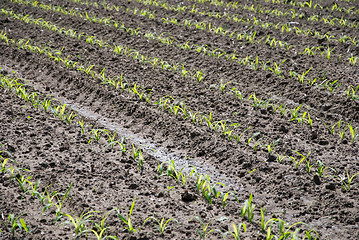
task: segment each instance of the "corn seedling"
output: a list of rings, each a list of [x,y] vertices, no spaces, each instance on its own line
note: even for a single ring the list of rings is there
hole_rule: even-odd
[[[319,160],[317,160],[317,168],[316,172],[318,175],[318,176],[322,177],[323,174],[326,169],[328,169],[328,167],[325,167],[323,163]]]
[[[91,143],[92,139],[94,139],[98,142],[101,138],[101,133],[102,135],[103,130],[99,129],[92,129],[90,133],[90,137],[88,143]]]
[[[336,89],[342,85],[342,83],[338,83],[338,80],[335,80],[331,82],[329,81],[325,81],[325,83],[323,87],[325,88],[331,93]]]
[[[280,64],[278,64],[275,62],[274,61],[274,66],[272,67],[268,67],[268,70],[272,71],[274,73],[279,77],[281,76],[282,70],[281,72],[280,67],[286,60],[287,59],[283,60]]]
[[[350,130],[350,135],[351,139],[350,139],[352,144],[354,144],[354,143],[356,139],[359,135],[359,132],[358,134],[356,133],[358,129],[358,127],[354,128],[349,124],[348,123],[349,132]]]
[[[238,225],[237,226],[234,222],[232,223],[233,233],[232,231],[224,233],[223,236],[225,238],[227,237],[228,233],[231,233],[235,240],[240,240],[240,233],[242,226],[245,233],[246,231],[246,225],[243,223],[242,223]]]
[[[87,225],[87,224],[92,223],[92,222],[91,218],[94,216],[93,213],[97,213],[99,211],[89,211],[87,212],[83,211],[80,215],[79,217],[75,216],[72,216],[68,214],[62,214],[68,218],[68,221],[63,222],[62,224],[67,224],[72,225],[75,229],[75,239],[85,233],[91,232],[91,231]]]
[[[67,114],[64,116],[64,120],[69,124],[71,124],[71,121],[78,115],[74,114],[74,112],[69,113],[71,114]]]
[[[26,231],[25,232],[27,233],[31,231],[30,230],[26,224],[23,218],[19,218],[23,215],[20,215],[16,217],[15,216],[14,214],[10,214],[9,213],[8,218],[10,224],[10,228],[8,229],[11,233],[13,238],[15,238],[16,230],[18,229],[22,232]]]
[[[50,108],[52,99],[44,99],[44,100],[40,102],[42,106],[45,111],[46,113],[49,108]]]
[[[231,193],[229,192],[226,193],[220,192],[222,203],[223,210],[228,204],[228,202],[227,202],[229,194]]]
[[[202,229],[197,229],[197,233],[199,234],[201,239],[204,240],[205,240],[207,236],[211,233],[215,231],[220,232],[220,230],[214,229],[209,230],[208,228],[211,222],[211,221],[206,224],[205,224],[201,218],[202,217],[196,216],[194,217],[193,217],[188,221],[192,221],[194,219],[198,220],[200,222],[201,228]]]
[[[288,156],[283,156],[277,153],[277,159],[280,164],[284,159],[285,158]]]
[[[31,190],[31,195],[33,196],[37,195],[37,196],[41,195],[38,191],[39,183],[40,185],[40,180],[37,180],[35,184],[29,181],[28,182],[29,186],[30,184]],[[41,196],[39,198],[41,201]]]
[[[231,83],[232,82],[223,83],[223,79],[220,80],[220,85],[219,86],[222,93],[223,93],[226,87],[226,85]]]
[[[272,143],[273,144],[268,144],[267,147],[268,154],[271,154],[273,152],[274,148],[278,143],[280,140],[281,139],[277,139],[277,140]]]
[[[108,229],[108,226],[105,226],[105,222],[108,216],[114,209],[108,212],[107,212],[105,216],[103,216],[99,224],[93,221],[91,222],[94,222],[94,226],[92,230],[91,228],[91,231],[95,236],[97,240],[112,239],[117,240],[118,238],[114,236],[103,236]]]
[[[131,218],[132,212],[134,208],[135,204],[135,196],[133,199],[133,202],[130,208],[130,210],[128,214],[128,217],[126,218],[120,214],[119,210],[117,210],[117,215],[126,226],[124,228],[131,233],[134,233],[138,231],[140,229],[135,229],[132,224]]]
[[[307,173],[310,173],[311,171],[311,167],[312,169],[313,165],[311,165],[310,159],[307,159],[306,162],[306,169]]]
[[[299,160],[295,160],[297,159],[291,156],[290,157],[295,166],[295,168],[298,168],[301,163],[305,160],[307,161],[309,156],[311,152],[310,152],[305,156],[298,152],[299,151],[293,151],[296,153],[301,157]]]
[[[351,190],[351,186],[354,178],[355,177],[358,175],[359,175],[359,172],[351,176],[349,175],[349,171],[346,172],[346,177],[341,177],[337,176],[333,177],[336,178],[340,180],[341,184],[342,187],[344,191],[349,191]]]
[[[143,225],[149,220],[153,220],[158,224],[155,224],[155,228],[160,232],[160,235],[164,235],[164,231],[166,230],[167,226],[168,223],[174,219],[172,218],[171,218],[165,221],[165,218],[163,218],[160,220],[155,217],[156,216],[150,216],[152,217],[148,217],[144,222]]]
[[[133,143],[132,145],[133,147],[133,154],[132,156],[135,161],[138,157],[138,169],[141,174],[143,171],[143,156],[142,151],[139,147],[137,150]]]
[[[260,132],[256,132],[252,134],[250,138],[246,141],[248,145],[249,145],[252,140],[257,136],[261,133]]]
[[[83,118],[80,118],[82,119],[78,121],[79,126],[81,127],[81,132],[83,136],[85,133],[85,128]]]
[[[1,173],[5,174],[6,170],[5,166],[9,159],[7,158],[3,158],[1,155],[0,157],[2,160],[0,172],[3,172]]]
[[[28,192],[28,188],[30,187],[26,186],[31,178],[31,176],[26,177],[19,172],[18,175],[19,173],[19,179],[17,176],[16,179],[18,182],[20,187],[24,194]],[[24,196],[23,194],[22,198]]]
[[[70,186],[64,194],[60,193],[59,193],[56,191],[50,193],[47,191],[47,187],[45,190],[43,201],[47,200],[47,203],[44,207],[42,211],[43,212],[45,211],[49,208],[53,206],[57,207],[56,208],[56,221],[60,219],[61,218],[63,214],[62,211],[62,207],[69,194],[70,191],[73,185],[73,183],[72,182]],[[53,200],[56,198],[57,202]],[[62,195],[62,198],[59,197]]]
[[[251,222],[252,222],[254,217],[254,212],[255,206],[252,202],[253,198],[252,192],[248,200],[246,200],[241,210],[241,216],[243,217],[247,217],[248,221]]]

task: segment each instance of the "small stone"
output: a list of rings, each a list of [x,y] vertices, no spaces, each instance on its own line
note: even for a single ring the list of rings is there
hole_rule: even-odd
[[[316,185],[320,185],[321,183],[320,179],[318,175],[314,175],[313,180]]]
[[[336,188],[334,183],[330,183],[326,185],[325,188],[329,190],[335,190],[335,188]]]
[[[181,194],[181,197],[183,201],[187,202],[196,200],[196,196],[193,194],[188,192],[188,190],[185,190],[185,192]]]

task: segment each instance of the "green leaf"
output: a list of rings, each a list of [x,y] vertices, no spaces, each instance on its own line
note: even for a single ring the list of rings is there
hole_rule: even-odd
[[[23,228],[26,232],[29,232],[29,230],[25,222],[22,218],[20,218],[20,222]]]

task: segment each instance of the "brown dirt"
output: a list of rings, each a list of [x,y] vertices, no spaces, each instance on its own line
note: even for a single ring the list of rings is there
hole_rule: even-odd
[[[280,218],[290,225],[302,221],[300,236],[313,228],[322,239],[359,239],[359,177],[354,177],[350,191],[345,191],[340,178],[359,173],[359,137],[351,144],[349,128],[345,130],[345,140],[340,139],[338,128],[331,134],[323,123],[331,126],[342,119],[342,131],[350,122],[354,128],[359,127],[359,100],[348,99],[345,91],[351,86],[359,86],[357,66],[349,64],[348,57],[359,55],[359,48],[353,44],[322,40],[312,36],[300,36],[271,28],[267,30],[262,28],[187,12],[177,12],[136,2],[110,0],[106,3],[122,6],[118,11],[62,0],[43,2],[94,14],[99,17],[111,17],[131,28],[140,28],[141,34],[133,35],[109,25],[90,22],[80,17],[68,16],[58,12],[4,0],[0,2],[0,7],[21,14],[43,19],[59,26],[96,36],[112,46],[121,44],[140,51],[144,55],[165,59],[169,63],[181,63],[188,69],[202,70],[206,75],[201,82],[181,75],[182,68],[175,72],[161,69],[126,56],[114,54],[111,47],[100,47],[49,29],[0,14],[0,29],[11,39],[31,39],[30,44],[63,50],[62,56],[87,66],[95,65],[93,70],[100,72],[105,67],[107,76],[125,76],[129,89],[140,86],[144,89],[152,89],[149,103],[140,99],[130,91],[122,91],[101,83],[98,77],[93,77],[52,60],[47,55],[37,53],[0,41],[0,75],[19,79],[29,92],[37,92],[41,99],[50,94],[56,103],[66,103],[77,115],[70,125],[51,114],[22,100],[12,90],[0,88],[0,146],[1,156],[15,161],[6,164],[29,170],[19,170],[25,176],[30,176],[33,183],[40,180],[39,193],[56,191],[63,193],[73,184],[61,212],[78,216],[84,211],[99,211],[86,226],[90,228],[108,211],[106,235],[116,236],[120,239],[198,239],[199,221],[189,219],[199,215],[205,223],[211,221],[210,228],[225,232],[232,229],[232,222],[247,224],[247,233],[241,232],[242,239],[266,239],[260,227],[260,208],[265,209],[265,220]],[[17,180],[8,172],[0,174],[0,239],[11,239],[7,215],[13,214],[24,219],[31,231],[27,233],[16,230],[15,239],[73,239],[75,231],[72,225],[66,224],[66,215],[56,221],[56,209],[53,205],[47,211],[37,197],[22,191]],[[262,68],[256,70],[232,61],[200,54],[143,37],[145,31],[170,34],[177,43],[189,42],[213,49],[222,49],[229,53],[236,51],[239,57],[250,56],[279,63],[287,59],[281,67],[282,78]],[[229,194],[228,206],[222,208],[220,196],[210,204],[196,189],[196,179],[193,174],[184,186],[168,176],[158,177],[158,164],[173,159],[178,170],[184,166],[187,174],[195,167],[198,174],[209,175],[213,184],[220,182],[227,186],[220,191],[236,193],[239,203]],[[254,44],[180,25],[164,24],[160,18],[173,18],[206,21],[232,29],[246,29],[250,32],[258,31],[258,38],[269,35],[294,46],[289,51],[259,43]],[[274,23],[297,22],[303,28],[339,36],[343,34],[354,36],[358,34],[358,29],[330,25],[298,18],[294,19],[212,5],[207,2],[196,7],[221,13],[238,14],[245,18],[255,18]],[[249,3],[283,11],[293,9],[309,17],[318,13],[355,21],[357,15],[334,11],[294,7],[288,4],[271,4],[264,1]],[[168,95],[202,117],[202,124],[160,107],[156,102]],[[238,142],[207,126],[203,117],[209,117],[210,112],[214,121],[241,124],[232,132],[238,134],[250,127]],[[117,133],[116,139],[123,137],[127,151],[123,153],[119,147],[109,148],[104,133],[100,141],[89,141],[90,129],[107,129]],[[273,108],[277,105],[292,109],[302,105],[300,112],[308,111],[313,121],[312,125],[291,120],[290,110],[283,114]],[[300,53],[304,46],[336,47],[330,60],[319,54],[311,57]],[[131,218],[138,233],[128,233],[116,212],[127,215],[134,197],[136,202]],[[240,216],[241,208],[252,192],[255,206],[253,223]],[[313,87],[289,77],[289,69],[301,74],[310,68],[309,78],[319,77]],[[154,221],[142,222],[155,213],[158,219],[172,219],[162,237],[154,227]],[[296,169],[290,157],[302,159],[295,151],[309,157],[313,169],[308,173],[304,162]],[[132,154],[133,145],[143,150],[144,166],[140,172]],[[155,20],[126,12],[126,8],[137,8],[155,12]],[[331,93],[318,84],[324,81],[337,81],[342,84]],[[254,93],[258,99],[269,100],[272,105],[265,107],[255,106],[249,97]],[[192,6],[194,2],[171,0],[168,5]],[[317,177],[318,160],[328,167],[322,176]],[[267,145],[279,139],[273,154],[268,154]],[[82,118],[88,129],[82,134],[78,122]],[[221,233],[212,232],[208,239],[221,239]],[[244,96],[242,101],[231,90],[235,87]],[[322,6],[332,6],[335,1],[320,1]],[[339,2],[344,7],[356,6],[353,2]],[[224,91],[220,90],[221,81],[228,83]],[[277,226],[273,225],[273,234],[279,235]],[[278,161],[277,155],[286,156],[282,162]],[[184,201],[187,191],[192,199]],[[94,234],[88,233],[88,239],[94,239]],[[78,238],[86,240],[86,233]],[[250,141],[251,135],[260,132]]]

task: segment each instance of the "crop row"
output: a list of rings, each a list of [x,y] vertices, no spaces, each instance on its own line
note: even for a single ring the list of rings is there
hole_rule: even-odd
[[[312,127],[312,120],[310,116],[309,112],[305,112],[301,113],[299,111],[300,106],[297,108],[291,109],[287,109],[282,105],[275,105],[269,104],[269,102],[261,99],[257,99],[254,94],[249,97],[249,101],[252,97],[253,102],[253,106],[258,106],[267,109],[272,107],[275,111],[279,110],[284,115],[291,113],[290,121],[296,121],[299,123],[307,123]],[[181,101],[179,106],[178,103],[170,107],[170,111],[177,115],[180,109],[185,119],[191,118],[194,124],[197,120],[198,116],[202,125],[203,120],[200,116],[200,114],[194,113],[190,110],[188,111],[185,105]],[[342,124],[342,119],[338,122],[341,123],[333,125],[339,127],[339,134],[343,141],[345,134],[345,132],[350,130],[351,141],[353,144],[357,137],[356,132],[357,128],[355,128],[349,123],[346,125]],[[230,141],[232,139],[232,135],[233,129],[226,129],[226,122],[219,121],[214,124],[210,123],[209,126],[216,126],[212,127],[215,131],[218,130],[218,126],[222,126],[222,133],[226,136],[227,134]],[[57,57],[50,56],[57,61],[63,61],[68,68],[71,64],[73,68],[76,66],[77,62],[72,61],[67,58],[66,59],[62,59],[59,52],[57,50]],[[122,81],[122,76],[120,81],[116,81],[110,77],[106,84],[111,84],[117,88],[121,87],[123,90],[125,85]],[[147,91],[140,93],[135,83],[133,92],[137,94],[141,98],[142,98],[150,93]],[[94,66],[82,67],[84,66],[79,66],[78,70],[84,70],[89,74]],[[241,98],[239,90],[232,89],[232,93],[237,97]],[[103,77],[98,77],[104,75],[104,69],[100,74],[96,75],[98,79],[101,78],[107,79]],[[221,83],[220,88],[222,92],[227,83]],[[239,141],[243,133],[237,136],[233,137]],[[330,124],[324,126],[330,126],[331,131],[329,132],[334,133],[334,130]],[[260,144],[258,143],[254,145],[254,150]],[[166,98],[164,101],[167,103],[170,98]],[[161,105],[162,99],[161,99],[157,102]],[[342,131],[341,126],[346,126]],[[208,116],[204,119],[208,122]],[[144,97],[148,100],[145,101],[149,101],[148,97]],[[233,125],[238,126],[238,123]],[[207,115],[211,117],[211,114]],[[251,142],[249,140],[247,143]]]
[[[155,68],[157,67],[166,70],[175,72],[180,72],[180,75],[186,78],[191,78],[200,81],[204,78],[205,74],[201,70],[197,71],[193,70],[186,70],[184,64],[176,63],[172,64],[165,60],[157,57],[150,57],[141,53],[140,51],[136,50],[124,45],[115,44],[112,46],[106,42],[101,39],[99,39],[95,36],[84,32],[78,32],[73,29],[69,29],[65,27],[60,27],[52,23],[41,18],[34,18],[30,15],[25,16],[21,14],[16,14],[11,10],[1,9],[1,14],[5,15],[24,22],[30,24],[37,25],[50,30],[70,37],[75,39],[82,40],[92,45],[96,45],[102,48],[108,48],[112,50],[116,54],[125,56],[138,61],[138,62],[151,65]]]
[[[92,44],[96,44],[101,47],[111,47],[106,43],[102,40],[97,39],[96,37],[82,32],[78,33],[72,29],[61,28],[53,24],[42,19],[34,19],[30,16],[17,15],[11,11],[10,12],[2,9],[2,13],[13,17],[20,20],[37,25],[41,25],[41,26],[56,32],[67,35],[71,37],[81,39],[81,38],[85,39],[87,43]],[[119,54],[124,53],[142,62],[148,62],[154,66],[157,64],[159,58],[154,58],[149,61],[143,54],[139,54],[138,51],[121,46],[116,46],[115,44],[113,51]],[[209,52],[203,47],[186,44],[186,45],[180,47],[187,50],[192,50],[195,46],[197,52],[202,52],[211,56],[215,56],[219,57],[224,55],[228,60],[229,56],[227,54],[216,50]],[[342,85],[336,81],[330,82],[324,81],[321,85],[331,93],[337,88]],[[347,97],[356,101],[357,97],[356,93],[359,87],[350,86],[346,92]],[[246,65],[248,62],[254,69],[258,69],[259,63],[258,57],[252,63],[247,59],[241,59],[242,64]],[[170,65],[165,62],[162,59],[159,63],[162,69],[168,69]],[[202,72],[198,72],[195,74],[189,74],[195,77],[199,81],[201,81],[203,74]],[[278,74],[280,73],[279,66],[275,64],[276,68],[267,67],[272,71]],[[181,74],[186,78],[188,71],[182,67]],[[305,74],[298,76],[303,84]],[[235,54],[230,54],[232,60],[237,58]],[[65,60],[66,65],[71,64],[71,62]],[[280,110],[284,113],[286,112],[285,108]],[[291,111],[290,111],[297,115],[297,111]],[[72,62],[75,66],[78,62]],[[174,71],[179,67],[174,67],[173,69]],[[315,78],[311,83],[311,85],[315,82]],[[297,117],[291,119],[296,121]],[[298,122],[306,122],[304,121],[298,120]],[[277,109],[276,105],[273,109]]]
[[[101,240],[108,228],[104,223],[109,213],[106,214],[101,220],[101,225],[95,223],[93,219],[98,212],[96,211],[90,211],[82,212],[81,216],[76,216],[63,212],[63,206],[73,185],[72,183],[62,197],[60,192],[55,191],[49,192],[47,187],[43,193],[39,192],[40,181],[31,181],[32,177],[23,173],[22,169],[13,164],[8,165],[9,158],[1,157],[2,161],[1,170],[3,174],[10,173],[10,181],[17,181],[22,192],[22,196],[28,193],[33,197],[38,198],[44,207],[42,212],[55,207],[56,221],[62,222],[66,217],[68,221],[63,222],[62,224],[71,224],[75,229],[75,236],[77,237],[88,232],[92,233]],[[224,209],[228,204],[228,197],[230,193],[239,204],[239,201],[234,193],[229,192],[225,193],[217,190],[215,185],[209,178],[199,174],[193,169],[189,176],[184,173],[183,168],[178,172],[173,161],[171,163],[161,164],[157,167],[159,176],[165,175],[176,180],[177,183],[186,184],[188,178],[195,174],[196,178],[195,183],[197,191],[212,205],[212,199],[220,198]],[[274,222],[278,224],[279,237],[297,236],[299,231],[296,227],[294,232],[291,228],[297,225],[307,225],[301,222],[290,225],[278,218],[272,218],[266,221],[264,215],[264,209],[261,209],[261,231],[270,237],[274,237],[272,230]],[[35,92],[27,93],[24,86],[16,80],[1,75],[1,81],[4,87],[15,93],[28,102],[28,98],[23,98],[24,95],[18,95],[18,89],[22,89],[25,95],[33,95]],[[119,209],[114,209],[124,225],[124,229],[133,233],[141,230],[140,228],[136,229],[131,221],[131,216],[135,203],[135,197],[127,217],[120,213]],[[241,209],[241,216],[249,222],[252,223],[254,219],[254,212],[255,206],[252,202],[253,198],[252,194]],[[29,231],[23,219],[19,225],[19,216],[13,220],[10,229],[14,237],[17,229]],[[135,148],[133,145],[131,153],[133,160],[139,159],[138,168],[140,173],[143,171],[143,157],[140,149]],[[106,132],[108,139],[109,145],[113,146],[112,142],[119,143],[121,152],[126,152],[126,148],[122,140],[121,144],[115,140],[116,133],[112,134],[108,130],[104,129],[99,132]],[[317,239],[318,235],[314,230],[305,231],[305,238],[312,239]],[[100,137],[96,137],[96,132],[100,129],[92,129],[89,133],[90,137],[89,144],[93,138],[98,141]],[[234,229],[222,235],[225,236],[230,233],[239,238],[239,232]],[[83,119],[79,124],[82,134],[85,134]],[[160,233],[163,234],[169,219],[163,226],[163,218]],[[204,230],[200,236],[205,239],[205,235],[211,233]],[[153,219],[160,225],[160,220],[150,217],[143,222]],[[108,238],[115,239],[119,239],[115,236],[108,236]],[[202,223],[201,217],[191,217],[197,219]],[[35,107],[40,105],[39,103],[31,105]],[[16,163],[11,158],[10,163]],[[50,103],[50,109],[54,110]],[[240,224],[245,227],[246,224]],[[237,225],[231,224],[235,227]]]
[[[240,41],[246,41],[253,44],[253,43],[260,44],[263,42],[270,47],[277,47],[285,49],[288,51],[296,46],[290,44],[284,41],[279,40],[269,35],[256,39],[256,30],[251,33],[247,33],[248,29],[244,31],[231,30],[221,26],[216,26],[212,22],[200,21],[202,22],[188,20],[186,19],[181,22],[178,18],[172,17],[165,18],[161,18],[163,23],[172,24],[179,26],[192,27],[214,33],[215,34],[223,36],[227,36],[232,39],[236,39]],[[177,12],[186,12],[187,9],[191,14],[202,15],[208,15],[213,18],[220,19],[225,18],[233,22],[245,24],[246,26],[251,23],[254,27],[260,25],[266,29],[273,24],[264,24],[253,16],[253,24],[250,19],[240,18],[236,15],[232,16],[225,16],[229,13],[223,13],[223,15],[216,13],[215,15],[205,11],[201,12],[200,9],[190,6],[167,5],[169,4],[155,1],[146,1],[138,0],[135,2],[141,3],[146,6],[149,5]],[[329,60],[330,59],[334,49],[326,49],[322,46],[314,47],[310,46],[306,46],[301,50],[296,49],[296,51],[301,52],[305,55],[306,53],[311,56],[315,55],[322,56]],[[117,10],[121,7],[115,5],[111,5],[107,3],[95,3],[83,2],[80,0],[70,0],[83,5],[93,6],[99,9],[101,5],[105,10]],[[282,27],[276,26],[275,29],[281,29],[281,33],[290,32],[292,28],[288,25],[283,25]],[[349,62],[351,64],[356,64],[351,60],[356,60],[357,56],[351,56]],[[135,13],[135,11],[130,10],[127,8],[125,13]],[[152,13],[150,19],[154,20],[157,18]],[[148,9],[141,9],[140,12],[148,12]],[[344,43],[348,39],[341,39]],[[353,43],[356,44],[355,37]],[[341,55],[337,57],[341,60]]]
[[[239,58],[235,53],[227,54],[217,49],[209,50],[204,46],[193,45],[197,53],[200,53],[201,51],[206,54],[213,57],[224,57],[228,60],[237,60],[234,62],[238,62],[244,65],[248,65],[250,56],[247,56],[243,58]],[[184,49],[189,50],[193,47],[187,43],[183,43],[173,44],[173,40],[167,37],[160,36],[149,33],[145,33],[144,36],[150,39],[156,39],[161,42],[170,45],[183,48]],[[272,67],[268,67],[268,62],[262,60],[263,70],[268,70],[272,71],[275,75],[283,77],[281,76],[285,72],[279,68],[281,64],[273,62]],[[331,92],[342,84],[336,80],[330,81],[323,78],[319,86],[326,88]],[[289,73],[286,73],[287,76],[297,78],[299,82],[304,83],[305,77],[309,70],[299,74],[291,70]],[[355,90],[356,88],[352,86],[348,86],[346,90],[346,95],[352,99],[356,99]],[[261,69],[258,63],[259,61],[257,57],[256,60],[252,61],[251,68],[257,69]],[[106,22],[106,20],[99,21],[97,17],[89,17],[86,12],[86,20],[93,19],[90,21],[97,22]],[[313,79],[307,79],[308,85],[313,86],[319,78],[317,77]],[[242,38],[249,39],[250,42],[256,36],[255,32],[253,36],[249,35],[250,36],[244,35],[240,37]],[[328,48],[328,49],[324,51],[328,59],[330,59],[332,49]],[[316,50],[309,49],[306,49],[303,51],[309,55],[312,55]],[[203,74],[199,71],[191,76],[202,78]],[[349,60],[352,64],[356,64],[357,57],[353,56]],[[131,34],[137,35],[141,33],[138,31],[133,32],[131,31]],[[269,44],[276,44],[272,39]],[[182,72],[185,76],[187,72],[186,70]],[[67,12],[64,14],[71,14],[71,11]],[[161,66],[167,66],[162,64]],[[179,67],[175,67],[176,70]],[[72,14],[77,14],[73,12]]]
[[[239,142],[243,136],[250,128],[245,129],[242,133],[238,135],[233,133],[236,128],[241,125],[238,123],[227,124],[227,121],[213,121],[211,112],[209,115],[202,115],[197,113],[193,113],[183,102],[177,102],[172,98],[168,96],[160,99],[154,103],[164,110],[175,115],[181,113],[184,119],[190,119],[194,124],[198,123],[207,125],[209,129],[216,131],[220,130],[221,134],[228,137],[229,140],[234,139]],[[146,91],[140,92],[138,87],[136,84],[132,87],[129,86],[122,77],[117,82],[110,78],[106,77],[104,70],[99,74],[90,69],[94,66],[86,67],[77,65],[77,71],[83,72],[93,77],[98,76],[104,81],[117,88],[131,92],[136,96],[149,102],[150,98],[146,95]],[[31,51],[36,51],[44,53],[48,55],[50,59],[53,59],[57,62],[64,62],[61,60],[61,52],[60,54],[56,51],[48,52],[49,48],[43,49],[30,45],[29,41],[21,40],[16,43],[15,40],[10,39],[8,42],[16,44],[20,48],[27,49]],[[272,152],[274,153],[274,148],[278,142],[278,141],[262,145],[264,142],[262,137],[258,140],[254,141],[259,134],[258,132],[255,132],[250,135],[248,139],[244,141],[247,145],[252,145],[253,150],[258,150],[258,148],[264,148],[268,151],[269,157]],[[310,173],[313,166],[308,157],[310,153],[306,155],[296,152],[299,156],[299,158],[291,156],[284,156],[277,154],[279,162],[282,162],[284,158],[289,158],[293,164],[295,168],[298,168],[305,160],[307,172]],[[357,128],[354,129],[350,124],[343,130],[341,130],[342,121],[332,126],[329,126],[333,134],[335,126],[339,126],[339,131],[342,135],[349,128],[351,135],[354,135],[354,140],[358,137]],[[317,172],[321,177],[324,169],[329,169],[320,162],[318,162]],[[303,120],[306,119],[309,121],[310,117],[309,113],[305,113],[299,118]],[[64,108],[60,106],[57,109],[61,117],[65,116],[63,113]],[[99,138],[101,131],[93,131],[94,139]],[[254,102],[261,102],[254,96],[250,96]],[[344,181],[342,179],[341,182],[343,189],[347,189]],[[341,179],[341,178],[333,176],[334,179]],[[52,52],[56,52],[56,58]],[[298,113],[299,108],[294,110]],[[169,104],[170,100],[174,103]]]
[[[186,50],[191,50],[192,48],[198,53],[202,52],[210,56],[219,58],[223,56],[228,60],[235,60],[245,65],[247,65],[250,56],[248,56],[241,58],[238,57],[235,52],[227,55],[225,51],[219,49],[209,50],[206,46],[202,46],[195,44],[189,44],[189,42],[184,43],[180,43],[174,44],[174,39],[171,37],[166,37],[162,34],[146,33],[145,37],[159,40],[159,41],[168,45],[180,47]],[[244,39],[252,43],[258,42],[259,44],[263,40],[265,44],[276,46],[285,46],[285,44],[280,41],[276,41],[275,39],[265,38],[265,37],[255,41],[256,32],[252,35],[248,35],[247,33],[241,34],[237,36],[240,40]],[[332,56],[333,48],[328,47],[327,49],[323,49],[323,47],[308,47],[303,50],[303,55],[307,55],[311,56],[319,51],[321,56],[325,56],[329,60]],[[331,92],[342,84],[335,80],[331,80],[323,79],[318,87],[322,87],[326,89]],[[267,67],[269,61],[265,61],[261,60],[263,63],[263,69],[272,71],[276,75],[280,76],[285,72],[280,69],[281,64],[273,62],[273,67]],[[301,74],[299,74],[291,70],[286,74],[287,76],[297,78],[299,82],[304,83],[305,75],[312,69],[306,71]],[[318,77],[312,79],[306,79],[308,85],[312,86],[317,83]],[[352,56],[348,58],[349,63],[353,65],[357,65],[356,64],[358,57]],[[355,87],[349,85],[346,91],[346,95],[348,96],[348,92],[351,93],[355,90]],[[206,29],[206,23],[201,23],[196,25],[196,29],[198,25],[200,29]],[[175,24],[179,21],[173,18],[171,21],[165,20],[167,23],[171,23]],[[250,66],[254,69],[258,69],[259,65],[257,64]],[[188,23],[189,27],[194,25],[192,23]],[[252,63],[258,63],[258,58]],[[350,94],[354,100],[356,97],[351,94]],[[341,56],[339,56],[339,61],[341,61]],[[107,4],[103,7],[108,8]]]
[[[222,18],[224,17],[227,21],[231,21],[237,23],[243,23],[247,25],[249,24],[260,27],[263,29],[267,29],[272,28],[275,30],[279,30],[283,33],[293,33],[299,36],[304,36],[306,37],[311,36],[328,41],[332,41],[340,43],[350,43],[356,46],[358,41],[357,41],[355,36],[338,36],[332,35],[328,33],[322,34],[319,32],[309,28],[304,29],[291,25],[297,25],[290,23],[277,23],[266,21],[258,17],[253,16],[252,19],[246,18],[240,18],[237,14],[226,16],[229,14],[224,12],[220,13],[212,13],[209,11],[196,9],[192,6],[188,6],[184,9],[192,10],[190,12],[196,14],[197,12],[202,13],[198,15],[206,15],[213,18]],[[268,10],[264,11],[253,6],[249,6],[243,7],[243,10],[248,10],[252,12],[259,13],[269,13]],[[283,15],[296,16],[295,10],[291,10],[284,14],[277,10],[278,11],[273,11],[272,15]],[[157,6],[161,6],[159,2],[155,1],[145,0],[136,0]],[[166,3],[161,3],[163,7],[174,11],[178,9],[176,6],[168,7]],[[335,21],[342,22],[336,19],[334,20],[325,19],[324,21],[330,24]],[[314,16],[310,21],[316,22],[320,19]],[[345,22],[340,24],[347,24],[348,21],[343,21]],[[195,2],[202,2],[200,1],[195,0]]]

